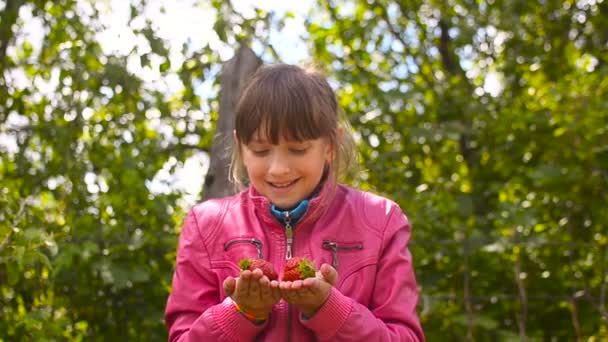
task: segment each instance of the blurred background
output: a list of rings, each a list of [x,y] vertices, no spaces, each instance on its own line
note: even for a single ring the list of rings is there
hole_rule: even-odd
[[[230,116],[230,98],[238,96],[238,87],[222,87],[222,79],[242,82],[242,53],[254,57],[255,63],[315,63],[325,70],[352,125],[361,153],[361,170],[349,183],[396,199],[413,224],[412,249],[420,291],[419,313],[429,341],[605,341],[608,335],[606,303],[608,277],[608,3],[604,0],[400,0],[303,1],[17,0],[0,1],[0,341],[166,341],[167,335],[162,316],[171,283],[177,239],[187,209],[212,194],[209,183],[220,184],[221,171],[210,177],[219,144],[218,118]]]

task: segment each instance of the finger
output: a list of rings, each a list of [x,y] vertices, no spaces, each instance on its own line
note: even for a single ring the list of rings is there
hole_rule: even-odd
[[[257,300],[260,300],[260,294],[261,292],[259,280],[261,278],[258,278],[259,274],[260,273],[256,273],[256,271],[262,271],[255,269],[252,273],[252,278],[250,279],[249,286],[249,295]]]
[[[252,274],[252,272],[248,270],[244,270],[246,271],[241,271],[240,275],[240,279],[241,278],[245,280],[249,280],[251,278]]]
[[[272,299],[272,292],[269,279],[265,276],[264,276],[259,280],[260,294],[260,295],[263,301],[268,301]]]
[[[295,281],[290,281],[286,282],[281,282],[279,286],[282,291],[288,293],[292,293],[301,287],[301,285],[296,285]]]
[[[279,282],[275,280],[274,280],[270,282],[270,286],[273,300],[276,302],[278,302],[281,298],[281,291],[279,286]]]
[[[291,285],[291,289],[295,290],[299,290],[301,287],[302,289],[303,281],[301,280],[295,280]]]
[[[282,298],[289,303],[292,304],[296,303],[298,298],[296,291],[290,290],[288,291],[283,291],[281,295]]]
[[[279,283],[279,288],[280,296],[288,302],[291,303],[293,299],[293,294],[291,288],[292,282],[288,281],[283,281]]]
[[[301,280],[297,280],[292,282],[287,294],[288,299],[292,302],[298,303],[305,299],[306,297],[311,295],[311,291],[308,289],[303,287],[303,281]]]
[[[272,291],[272,296],[273,300],[275,303],[281,300],[281,296],[282,298],[280,290],[277,286],[277,288],[272,288],[271,293]]]
[[[242,295],[246,295],[249,291],[249,286],[251,275],[251,271],[245,270],[247,271],[242,271],[238,280],[236,283],[236,287],[235,292],[242,296]]]
[[[283,281],[279,283],[279,286],[280,290],[285,291],[289,291],[287,290],[291,289],[291,283],[293,282],[287,281]]]
[[[302,297],[316,297],[320,292],[320,284],[325,281],[324,280],[317,278],[307,278],[302,281],[302,286],[300,290],[299,291],[299,296]]]
[[[262,271],[263,270],[258,269],[254,269],[252,272],[252,280],[256,281],[262,278],[264,275]]]
[[[234,293],[236,285],[236,279],[230,276],[226,278],[223,283],[223,288],[226,295],[226,296],[230,296]]]
[[[320,279],[318,278],[307,278],[302,281],[302,287],[307,288],[313,287],[314,285],[318,283]]]
[[[336,284],[338,276],[337,271],[332,266],[327,264],[323,264],[321,267],[321,273],[326,281],[333,286]]]

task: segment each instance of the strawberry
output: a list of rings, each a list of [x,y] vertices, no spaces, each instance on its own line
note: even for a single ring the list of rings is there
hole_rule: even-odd
[[[295,257],[289,260],[288,260],[283,271],[282,281],[292,281],[315,277],[316,273],[314,264],[303,257]]]
[[[252,271],[256,269],[261,269],[264,275],[270,279],[268,280],[278,280],[278,275],[274,268],[273,264],[263,259],[249,259],[245,258],[239,262],[239,266],[241,270],[248,270]]]

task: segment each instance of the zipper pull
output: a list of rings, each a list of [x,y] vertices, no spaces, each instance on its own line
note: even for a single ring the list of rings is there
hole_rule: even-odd
[[[338,269],[337,244],[337,243],[330,241],[323,241],[323,248],[331,250],[332,254],[332,265],[336,270]]]
[[[293,228],[291,225],[291,219],[289,211],[285,211],[283,214],[285,223],[286,235],[287,244],[286,248],[286,260],[288,260],[292,258],[293,238]]]
[[[332,265],[337,271],[339,265],[338,260],[338,251],[348,251],[363,250],[363,243],[351,244],[343,244],[341,245],[334,241],[324,240],[322,245],[324,249],[331,251],[332,255]]]
[[[251,239],[251,243],[255,245],[257,250],[258,257],[259,259],[263,259],[262,249],[262,245],[261,241],[260,241],[256,239]]]

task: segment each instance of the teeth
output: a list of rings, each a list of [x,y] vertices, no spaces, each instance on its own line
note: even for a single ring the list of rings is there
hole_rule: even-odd
[[[278,187],[286,187],[292,184],[294,182],[287,182],[285,183],[271,183],[273,186]]]

